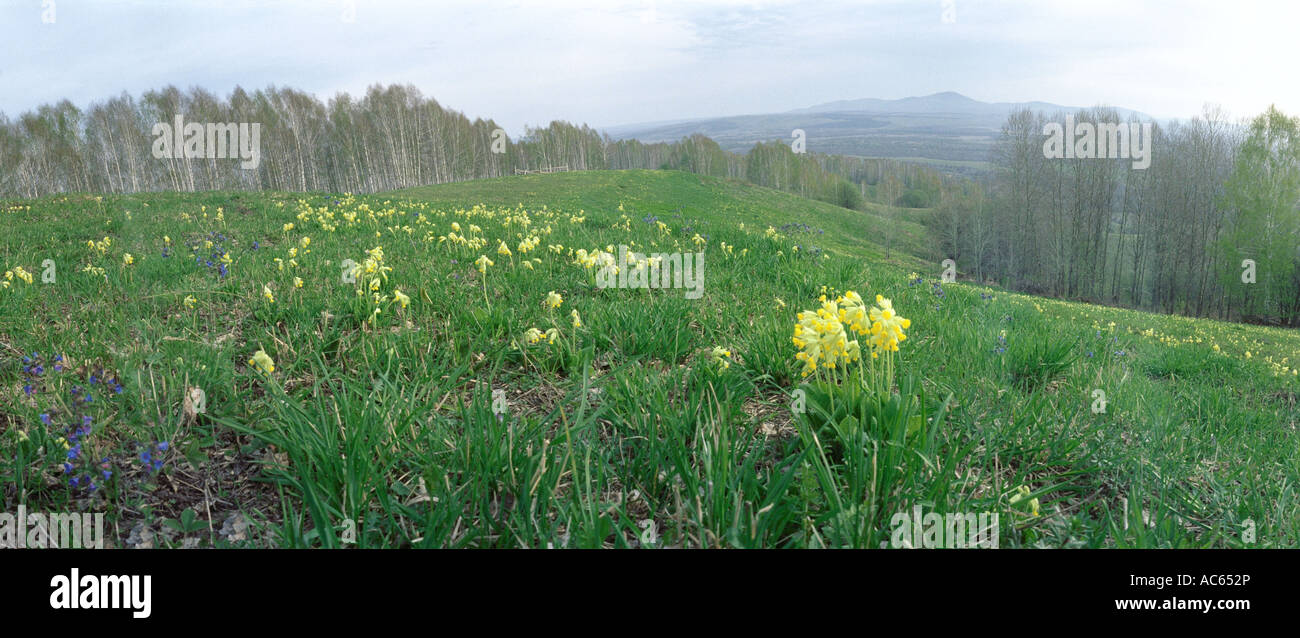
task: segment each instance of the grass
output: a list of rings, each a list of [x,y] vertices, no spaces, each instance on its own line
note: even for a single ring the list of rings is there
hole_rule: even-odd
[[[939,284],[919,229],[880,213],[857,213],[773,190],[675,172],[612,171],[501,178],[359,197],[336,194],[220,193],[56,197],[0,204],[0,271],[32,273],[31,285],[16,274],[0,292],[0,511],[104,511],[113,545],[301,547],[875,547],[890,540],[891,518],[899,512],[999,512],[1001,547],[1295,547],[1300,533],[1295,446],[1300,338],[1294,331],[1165,316],[1035,298],[962,284]],[[815,308],[823,288],[885,296],[913,323],[899,353],[895,394],[849,394],[823,406],[817,384],[803,386],[790,337],[798,310]],[[636,251],[693,252],[699,234],[706,257],[704,295],[692,301],[680,290],[602,289],[568,251],[631,244]],[[367,285],[345,282],[343,260],[362,263],[377,245],[388,268],[379,316]],[[66,442],[85,415],[91,422],[69,475]],[[455,222],[482,247],[439,242]],[[528,343],[527,329],[556,330],[554,343]],[[230,254],[227,276],[205,263],[220,249]],[[249,363],[259,349],[276,362],[269,375]],[[894,224],[898,243],[885,258],[883,224]],[[733,353],[725,370],[710,355],[717,345]],[[1240,541],[1247,519],[1256,525],[1256,543]],[[543,306],[549,290],[564,296],[558,310]],[[39,353],[43,375],[26,373],[32,353]],[[482,254],[496,262],[482,274],[472,264]],[[531,235],[541,241],[525,255],[517,244]],[[810,389],[808,413],[791,408]],[[406,309],[392,300],[396,289],[411,298]]]

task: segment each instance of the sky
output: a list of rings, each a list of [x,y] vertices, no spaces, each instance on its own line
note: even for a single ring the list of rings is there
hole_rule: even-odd
[[[1291,115],[1300,115],[1300,84],[1292,67],[1300,57],[1300,1],[970,0],[546,0],[284,0],[0,0],[0,111],[9,116],[66,98],[82,107],[125,91],[134,95],[163,86],[200,86],[225,96],[237,85],[249,90],[273,85],[297,87],[325,100],[341,91],[357,95],[374,83],[410,83],[442,105],[475,117],[492,118],[511,134],[558,119],[600,127],[643,122],[785,111],[841,99],[908,97],[952,90],[988,102],[1046,101],[1069,106],[1108,105],[1134,109],[1162,119],[1193,117],[1207,104],[1220,105],[1233,117],[1253,116],[1273,104]]]

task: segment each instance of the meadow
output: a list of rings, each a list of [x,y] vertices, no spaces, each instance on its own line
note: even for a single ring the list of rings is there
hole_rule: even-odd
[[[1295,547],[1300,539],[1300,462],[1295,455],[1300,335],[1292,331],[1054,301],[941,279],[920,225],[879,210],[857,212],[758,186],[673,171],[588,171],[470,181],[373,195],[223,192],[60,196],[0,202],[0,511],[106,511],[111,545],[133,547],[746,547],[878,547],[891,542],[891,519],[901,512],[998,513],[1000,547]],[[688,300],[681,290],[599,288],[596,272],[624,244],[639,252],[705,253],[703,298]]]

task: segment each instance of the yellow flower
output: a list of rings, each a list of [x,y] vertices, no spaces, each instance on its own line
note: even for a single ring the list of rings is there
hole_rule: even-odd
[[[268,375],[274,372],[275,368],[274,360],[264,351],[259,349],[249,361],[249,365],[253,366],[264,374]]]
[[[298,277],[294,277],[293,284],[295,288],[300,289],[303,287],[304,283],[302,279]]]
[[[189,294],[184,300],[184,304],[188,309],[192,309],[196,306],[197,302],[196,298]]]
[[[134,260],[133,256],[129,253],[125,253],[123,257],[123,261],[124,265],[129,266],[133,264]]]
[[[269,303],[275,303],[275,299],[272,291],[269,287],[269,285],[264,285],[262,295]]]
[[[479,272],[485,274],[487,267],[495,265],[493,261],[492,261],[484,255],[482,255],[474,262]]]
[[[848,291],[837,300],[842,307],[839,316],[840,321],[848,324],[849,329],[861,335],[866,335],[870,332],[869,315],[862,298],[855,291]]]
[[[558,336],[559,335],[558,330],[554,328],[549,328],[545,333],[545,335],[548,340],[548,344],[553,344]]]
[[[580,316],[577,310],[573,309],[570,314],[572,326],[575,328],[579,328],[582,324]]]
[[[719,346],[715,346],[711,352],[711,358],[714,364],[718,365],[721,369],[725,369],[729,368],[732,355],[730,351]]]
[[[775,300],[778,309],[783,309],[786,307],[786,303],[780,298],[778,296]]]
[[[559,308],[563,301],[563,297],[554,291],[550,291],[545,300],[545,304],[548,308],[553,309]]]
[[[395,299],[403,309],[407,308],[410,302],[410,297],[402,293],[399,289],[395,289],[393,294]]]
[[[1032,493],[1028,486],[1020,485],[1010,499],[1010,504],[1014,505],[1019,502],[1025,499]],[[1036,517],[1040,515],[1040,504],[1037,498],[1027,500],[1027,505],[1030,511],[1031,515]]]
[[[847,363],[849,343],[842,323],[839,318],[839,309],[834,301],[826,301],[818,311],[802,311],[798,313],[792,342],[802,350],[795,357],[806,364],[801,374],[808,376],[821,367],[834,369],[838,363]]]
[[[890,300],[877,295],[876,299],[877,307],[872,307],[869,313],[872,323],[870,330],[872,335],[871,342],[876,349],[887,352],[898,352],[898,343],[907,339],[903,329],[910,328],[910,321],[896,314]]]
[[[501,241],[497,250],[499,255],[508,257],[512,254],[510,250],[503,241]]]
[[[542,331],[534,327],[527,329],[524,335],[525,340],[531,344],[535,344],[539,342],[543,335]]]

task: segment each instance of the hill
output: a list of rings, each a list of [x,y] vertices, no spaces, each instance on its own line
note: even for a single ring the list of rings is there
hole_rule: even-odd
[[[604,131],[617,139],[636,139],[646,143],[674,141],[697,133],[713,138],[725,150],[742,154],[756,143],[775,139],[790,140],[793,129],[805,130],[809,152],[865,157],[879,157],[911,161],[956,174],[977,175],[986,171],[990,149],[1008,115],[1015,110],[1026,108],[1050,114],[1076,111],[1080,109],[1044,102],[982,102],[954,92],[944,92],[926,96],[888,100],[871,98],[837,101],[781,113],[745,115],[606,127]],[[1150,121],[1150,116],[1128,109],[1116,108],[1122,118],[1135,117]]]
[[[374,195],[221,192],[53,197],[0,204],[0,266],[0,509],[106,511],[118,546],[497,547],[801,547],[898,545],[896,515],[995,513],[999,547],[1295,546],[1298,533],[1294,441],[1300,336],[1293,332],[1050,301],[940,280],[939,269],[903,252],[906,240],[886,259],[882,236],[908,237],[909,228],[882,214],[864,214],[737,182],[659,171],[595,171],[467,182]],[[700,290],[609,287],[599,265],[622,244],[639,253],[704,253]],[[850,330],[864,357],[802,376],[806,360],[836,362],[837,328]]]

